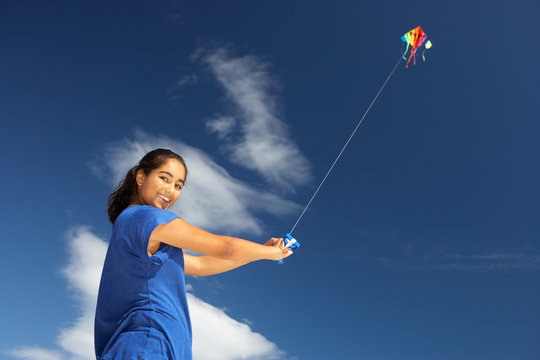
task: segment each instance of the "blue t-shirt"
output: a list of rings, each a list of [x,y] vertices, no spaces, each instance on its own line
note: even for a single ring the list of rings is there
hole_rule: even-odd
[[[163,243],[153,256],[148,256],[147,248],[151,234],[156,227],[178,218],[175,213],[150,206],[132,206],[124,210],[115,221],[105,261],[100,284],[95,320],[95,348],[97,360],[121,359],[126,360],[171,360],[192,360],[192,334],[185,287],[183,253],[181,249]]]

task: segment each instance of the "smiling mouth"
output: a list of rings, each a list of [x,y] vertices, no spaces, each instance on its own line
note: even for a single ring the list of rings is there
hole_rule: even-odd
[[[158,197],[162,200],[167,204],[170,202],[170,199],[160,194],[158,194]]]

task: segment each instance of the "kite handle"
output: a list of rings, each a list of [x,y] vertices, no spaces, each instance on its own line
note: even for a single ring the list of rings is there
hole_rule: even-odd
[[[288,233],[284,236],[283,240],[285,243],[285,247],[290,249],[293,250],[299,247],[300,245],[300,243]],[[274,260],[275,262],[279,264],[283,264],[284,262],[284,260]]]

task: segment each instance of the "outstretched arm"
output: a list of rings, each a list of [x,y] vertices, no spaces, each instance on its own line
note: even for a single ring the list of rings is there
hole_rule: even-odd
[[[187,254],[184,254],[184,273],[188,275],[205,276],[217,274],[225,272],[247,264],[249,262],[243,261],[226,260],[208,256],[195,256]]]
[[[190,224],[179,218],[155,228],[150,237],[149,249],[153,245],[161,243],[165,243],[182,249],[191,250],[219,259],[246,263],[253,261],[265,259],[272,260],[280,260],[292,254],[291,249],[284,249],[283,246],[269,246],[256,243],[242,239],[233,237],[217,235],[202,230]]]
[[[249,263],[249,261],[240,261],[220,259],[212,256],[195,256],[187,254],[184,254],[184,273],[188,275],[207,276],[222,273],[231,270]],[[272,238],[264,245],[269,246],[276,246],[283,249],[283,240],[278,238]]]

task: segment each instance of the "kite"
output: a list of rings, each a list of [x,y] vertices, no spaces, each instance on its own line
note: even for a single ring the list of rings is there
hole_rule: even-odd
[[[401,39],[402,41],[407,43],[407,46],[403,55],[404,60],[410,45],[411,49],[410,54],[406,65],[407,69],[411,58],[414,58],[413,64],[417,63],[415,55],[418,49],[420,49],[423,45],[424,49],[421,56],[425,62],[424,52],[432,47],[431,41],[427,40],[427,36],[421,28],[422,27],[418,26],[403,35]]]

